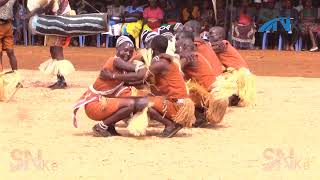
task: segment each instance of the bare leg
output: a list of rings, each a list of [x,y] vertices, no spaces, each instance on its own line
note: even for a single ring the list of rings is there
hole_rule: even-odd
[[[164,124],[165,128],[161,134],[160,133],[160,137],[170,138],[174,136],[178,131],[182,129],[182,126],[178,124],[175,123],[167,118],[162,116],[158,111],[153,108],[149,108],[148,113],[148,114],[152,120],[153,119],[163,124]]]
[[[193,127],[197,127],[200,128],[206,124],[207,124],[207,121],[204,114],[205,112],[204,108],[200,108],[196,107],[195,109],[195,113],[196,121],[193,126]]]
[[[316,51],[318,49],[315,36],[314,36],[313,32],[309,29],[308,33],[309,32],[310,39],[312,44],[312,47],[310,51]]]
[[[109,117],[97,124],[93,127],[93,130],[96,136],[99,136],[106,137],[114,135],[118,135],[114,127],[116,123],[131,116],[131,115],[134,111],[134,103],[135,103],[133,99],[119,99],[120,103],[119,106],[119,110],[113,114]]]
[[[10,67],[11,65],[12,70],[16,70],[18,69],[17,64],[16,55],[15,57],[14,50],[12,49],[8,49],[6,50],[10,63]]]
[[[50,51],[52,58],[58,60],[58,61],[60,60],[64,60],[63,47],[55,46],[51,47],[50,46]],[[63,89],[67,87],[67,84],[66,84],[64,76],[60,74],[58,74],[57,77],[57,82],[54,84],[50,86],[49,87],[49,88],[54,89]]]

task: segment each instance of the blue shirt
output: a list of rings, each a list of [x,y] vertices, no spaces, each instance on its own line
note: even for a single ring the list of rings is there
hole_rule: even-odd
[[[143,13],[143,9],[144,8],[140,7],[133,8],[133,6],[130,6],[126,7],[125,11],[129,13]]]

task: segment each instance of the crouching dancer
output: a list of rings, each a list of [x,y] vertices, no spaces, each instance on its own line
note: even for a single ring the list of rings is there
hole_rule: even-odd
[[[176,133],[184,127],[191,127],[195,121],[194,112],[194,104],[189,97],[184,79],[178,65],[174,63],[172,57],[166,54],[165,54],[168,45],[168,41],[166,37],[160,35],[156,35],[151,42],[152,54],[152,61],[145,75],[145,78],[152,78],[151,91],[154,96],[149,97],[149,101],[153,104],[148,110],[148,114],[150,118],[163,124],[165,127],[163,131],[160,135],[160,137],[169,138],[173,137]],[[117,74],[111,75],[118,80],[123,80],[124,76],[128,78],[129,74]],[[133,78],[128,81],[140,81],[140,78]]]
[[[75,128],[77,124],[76,114],[80,107],[84,107],[87,115],[91,120],[101,121],[92,128],[96,136],[108,137],[114,135],[119,135],[116,131],[114,125],[121,120],[129,119],[134,113],[141,111],[146,107],[148,102],[147,98],[139,97],[132,97],[132,92],[130,87],[124,86],[124,81],[128,81],[134,77],[137,79],[143,79],[146,73],[146,70],[142,64],[135,65],[129,62],[133,55],[134,47],[133,43],[128,37],[122,36],[118,38],[116,48],[117,51],[116,56],[108,59],[94,84],[87,90],[76,104],[74,108],[74,115],[73,119]],[[119,80],[120,75],[127,72],[127,76],[123,77]]]

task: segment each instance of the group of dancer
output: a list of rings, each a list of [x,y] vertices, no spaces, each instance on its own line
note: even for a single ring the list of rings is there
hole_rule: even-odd
[[[123,121],[128,124],[129,132],[135,135],[144,135],[150,118],[164,125],[164,129],[159,136],[166,138],[170,138],[177,134],[182,128],[202,127],[209,123],[214,126],[222,122],[229,106],[248,106],[253,104],[255,99],[255,77],[250,71],[246,62],[232,45],[225,38],[226,31],[221,27],[211,27],[206,40],[201,38],[201,27],[198,21],[191,20],[183,25],[179,24],[165,26],[153,31],[146,30],[142,32],[141,39],[145,47],[144,49],[136,49],[131,39],[126,36],[121,36],[117,39],[115,56],[108,59],[102,68],[96,80],[81,97],[74,106],[73,117],[74,126],[78,127],[76,114],[82,106],[90,119],[100,122],[93,127],[93,131],[96,136],[106,137],[119,135],[115,127],[118,122]],[[68,44],[68,38],[61,36],[46,36],[46,43],[50,48],[51,58],[39,66],[40,71],[57,76],[58,82],[48,87],[54,89],[66,88],[65,76],[69,74],[75,70],[70,61],[65,60],[62,48]],[[63,23],[53,17],[40,17],[36,23],[40,23],[37,30],[46,32],[51,29],[74,32],[73,27],[81,30],[82,24],[84,29],[88,32],[88,23],[95,26],[100,28],[99,19],[91,16],[72,19],[63,17]],[[53,15],[74,15],[67,0],[49,0],[44,3],[28,3],[29,13],[26,19],[42,13]],[[16,60],[13,54],[13,46],[6,41],[12,36],[4,36],[2,31],[1,37],[1,50],[6,50],[9,56],[13,72],[17,72]],[[0,99],[2,91],[8,91],[8,86],[3,82],[9,82],[13,85],[18,85],[19,77],[14,81],[8,81],[8,77],[0,75]],[[29,25],[34,25],[35,21],[31,20]],[[88,19],[87,23],[79,23]],[[13,33],[8,30],[8,34]]]
[[[172,138],[181,128],[202,127],[209,123],[214,126],[222,122],[228,106],[248,106],[254,104],[255,94],[255,77],[250,71],[246,62],[237,51],[225,38],[226,33],[222,27],[214,27],[209,30],[209,41],[201,40],[200,35],[201,25],[196,21],[192,20],[183,25],[174,25],[162,27],[155,31],[144,31],[141,38],[146,48],[135,50],[133,42],[127,36],[119,36],[116,45],[116,55],[107,60],[95,82],[88,89],[79,100],[74,108],[74,124],[77,128],[77,120],[76,115],[79,108],[84,107],[86,113],[89,118],[100,122],[93,127],[93,131],[96,136],[106,137],[119,135],[116,130],[115,124],[122,120],[126,122],[134,121],[137,113],[146,113],[145,120],[152,119],[164,125],[164,130],[160,133],[159,137]]]

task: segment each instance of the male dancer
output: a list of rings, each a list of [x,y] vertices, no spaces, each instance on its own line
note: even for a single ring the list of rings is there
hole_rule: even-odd
[[[192,40],[192,39],[187,38],[177,40],[177,48],[176,52],[180,55],[180,60],[183,72],[184,72],[185,78],[188,82],[188,86],[190,91],[190,95],[196,107],[195,113],[197,120],[194,126],[196,127],[200,127],[208,121],[214,126],[222,121],[227,108],[228,103],[220,104],[220,107],[215,106],[215,101],[214,97],[210,92],[212,89],[212,85],[215,81],[216,77],[213,69],[211,65],[207,59],[201,54],[196,51],[196,48]],[[190,53],[194,55],[190,57]],[[218,110],[222,110],[219,113]]]
[[[63,89],[67,87],[67,84],[65,80],[65,76],[75,71],[74,67],[71,62],[65,59],[63,51],[63,46],[68,46],[69,42],[70,42],[68,38],[64,37],[52,36],[46,36],[45,40],[47,46],[50,46],[50,50],[51,58],[43,63],[39,66],[40,71],[48,75],[52,74],[57,76],[57,82],[49,86],[49,88],[54,89]],[[36,14],[40,14],[44,13],[47,15],[60,15],[64,16],[71,15],[75,15],[75,13],[70,7],[68,0],[49,0],[49,4],[41,5],[39,4],[38,8],[33,9],[27,16],[26,19],[28,19]],[[33,3],[29,0],[28,3],[29,8],[29,3]]]
[[[189,98],[185,83],[185,82],[177,64],[173,62],[170,56],[165,54],[168,45],[168,41],[166,37],[159,35],[155,36],[151,42],[152,54],[153,58],[145,77],[152,77],[156,80],[153,85],[156,89],[152,89],[152,93],[156,96],[150,97],[150,101],[154,104],[149,110],[148,113],[151,118],[163,124],[166,127],[160,135],[160,137],[171,138],[180,130],[184,127],[191,127],[195,120],[194,113],[194,104],[190,98]],[[111,76],[115,79],[120,80],[128,79],[129,76],[131,81],[139,81],[142,79],[131,73],[125,74],[120,74],[116,73]]]
[[[255,77],[250,71],[247,63],[239,53],[231,44],[231,43],[225,40],[225,32],[224,28],[216,26],[217,27],[212,27],[209,31],[209,38],[212,48],[217,54],[221,62],[232,74],[237,76],[237,87],[236,94],[230,96],[229,100],[231,106],[246,106],[254,103],[255,97],[256,96]]]
[[[117,52],[116,57],[109,58],[105,64],[99,76],[95,82],[85,93],[79,100],[74,108],[74,126],[77,127],[76,114],[79,108],[84,107],[87,115],[90,119],[101,122],[92,127],[96,136],[101,136],[106,137],[114,135],[118,135],[114,127],[114,124],[125,119],[129,119],[131,115],[144,109],[148,103],[147,99],[139,98],[132,98],[132,93],[129,87],[124,86],[124,81],[130,81],[133,76],[139,79],[143,79],[146,72],[143,65],[135,65],[129,62],[133,56],[134,46],[132,41],[127,36],[120,36],[117,41],[116,48]],[[128,77],[122,77],[121,74],[125,73],[127,72]]]

